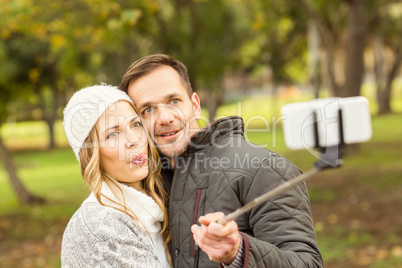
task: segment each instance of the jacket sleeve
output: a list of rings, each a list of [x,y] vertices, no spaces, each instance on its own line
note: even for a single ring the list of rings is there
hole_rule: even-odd
[[[323,262],[318,247],[316,236],[313,225],[310,202],[305,182],[300,184],[269,201],[264,204],[253,209],[249,213],[249,222],[252,233],[251,235],[242,233],[245,244],[244,253],[244,263],[243,267],[273,267],[277,268],[284,267],[323,267]],[[300,170],[294,165],[284,158],[274,154],[270,159],[264,161],[254,178],[246,194],[246,202],[249,202],[279,185],[301,174]]]
[[[80,211],[74,220],[70,222],[63,237],[62,256],[62,267],[117,267],[140,268],[163,268],[155,255],[151,246],[139,229],[129,217],[111,208],[104,207],[96,211],[85,209]]]

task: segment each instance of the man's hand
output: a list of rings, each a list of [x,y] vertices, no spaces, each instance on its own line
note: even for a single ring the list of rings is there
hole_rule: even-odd
[[[199,218],[199,222],[201,223],[201,228],[195,224],[191,228],[195,241],[198,245],[208,256],[210,260],[220,263],[230,264],[236,256],[240,246],[240,238],[237,224],[235,221],[231,221],[224,225],[216,223],[216,221],[226,216],[221,212],[207,214]]]

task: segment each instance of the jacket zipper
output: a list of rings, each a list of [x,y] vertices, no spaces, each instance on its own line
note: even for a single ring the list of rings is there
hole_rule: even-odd
[[[196,191],[196,201],[195,203],[193,216],[192,225],[195,224],[196,224],[197,220],[198,209],[200,201],[202,190],[203,189],[200,189]],[[191,257],[194,258],[195,256],[195,243],[193,235],[191,235]]]

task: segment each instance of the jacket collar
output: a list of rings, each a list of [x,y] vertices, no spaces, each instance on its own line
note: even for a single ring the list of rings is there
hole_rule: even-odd
[[[223,136],[237,134],[244,135],[244,124],[242,118],[238,116],[230,116],[218,120],[212,123],[199,131],[192,136],[187,151],[181,156],[186,156],[193,153],[211,146],[215,144],[213,143],[218,140]]]

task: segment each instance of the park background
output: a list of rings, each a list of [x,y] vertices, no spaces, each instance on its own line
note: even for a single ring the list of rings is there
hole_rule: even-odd
[[[70,96],[80,88],[102,82],[117,85],[128,66],[139,57],[155,53],[169,54],[187,65],[193,87],[200,95],[203,108],[203,125],[222,116],[241,115],[246,123],[247,139],[267,147],[287,157],[304,171],[308,170],[316,159],[306,151],[289,151],[284,143],[280,110],[284,104],[334,96],[343,97],[363,95],[369,100],[372,117],[373,135],[371,140],[347,150],[342,168],[322,172],[308,182],[315,227],[326,267],[402,267],[402,156],[402,80],[401,76],[402,50],[402,2],[394,0],[245,0],[70,0],[66,1],[0,0],[0,161],[0,267],[59,267],[62,234],[69,219],[89,193],[80,177],[78,163],[67,143],[62,127],[62,111]]]

